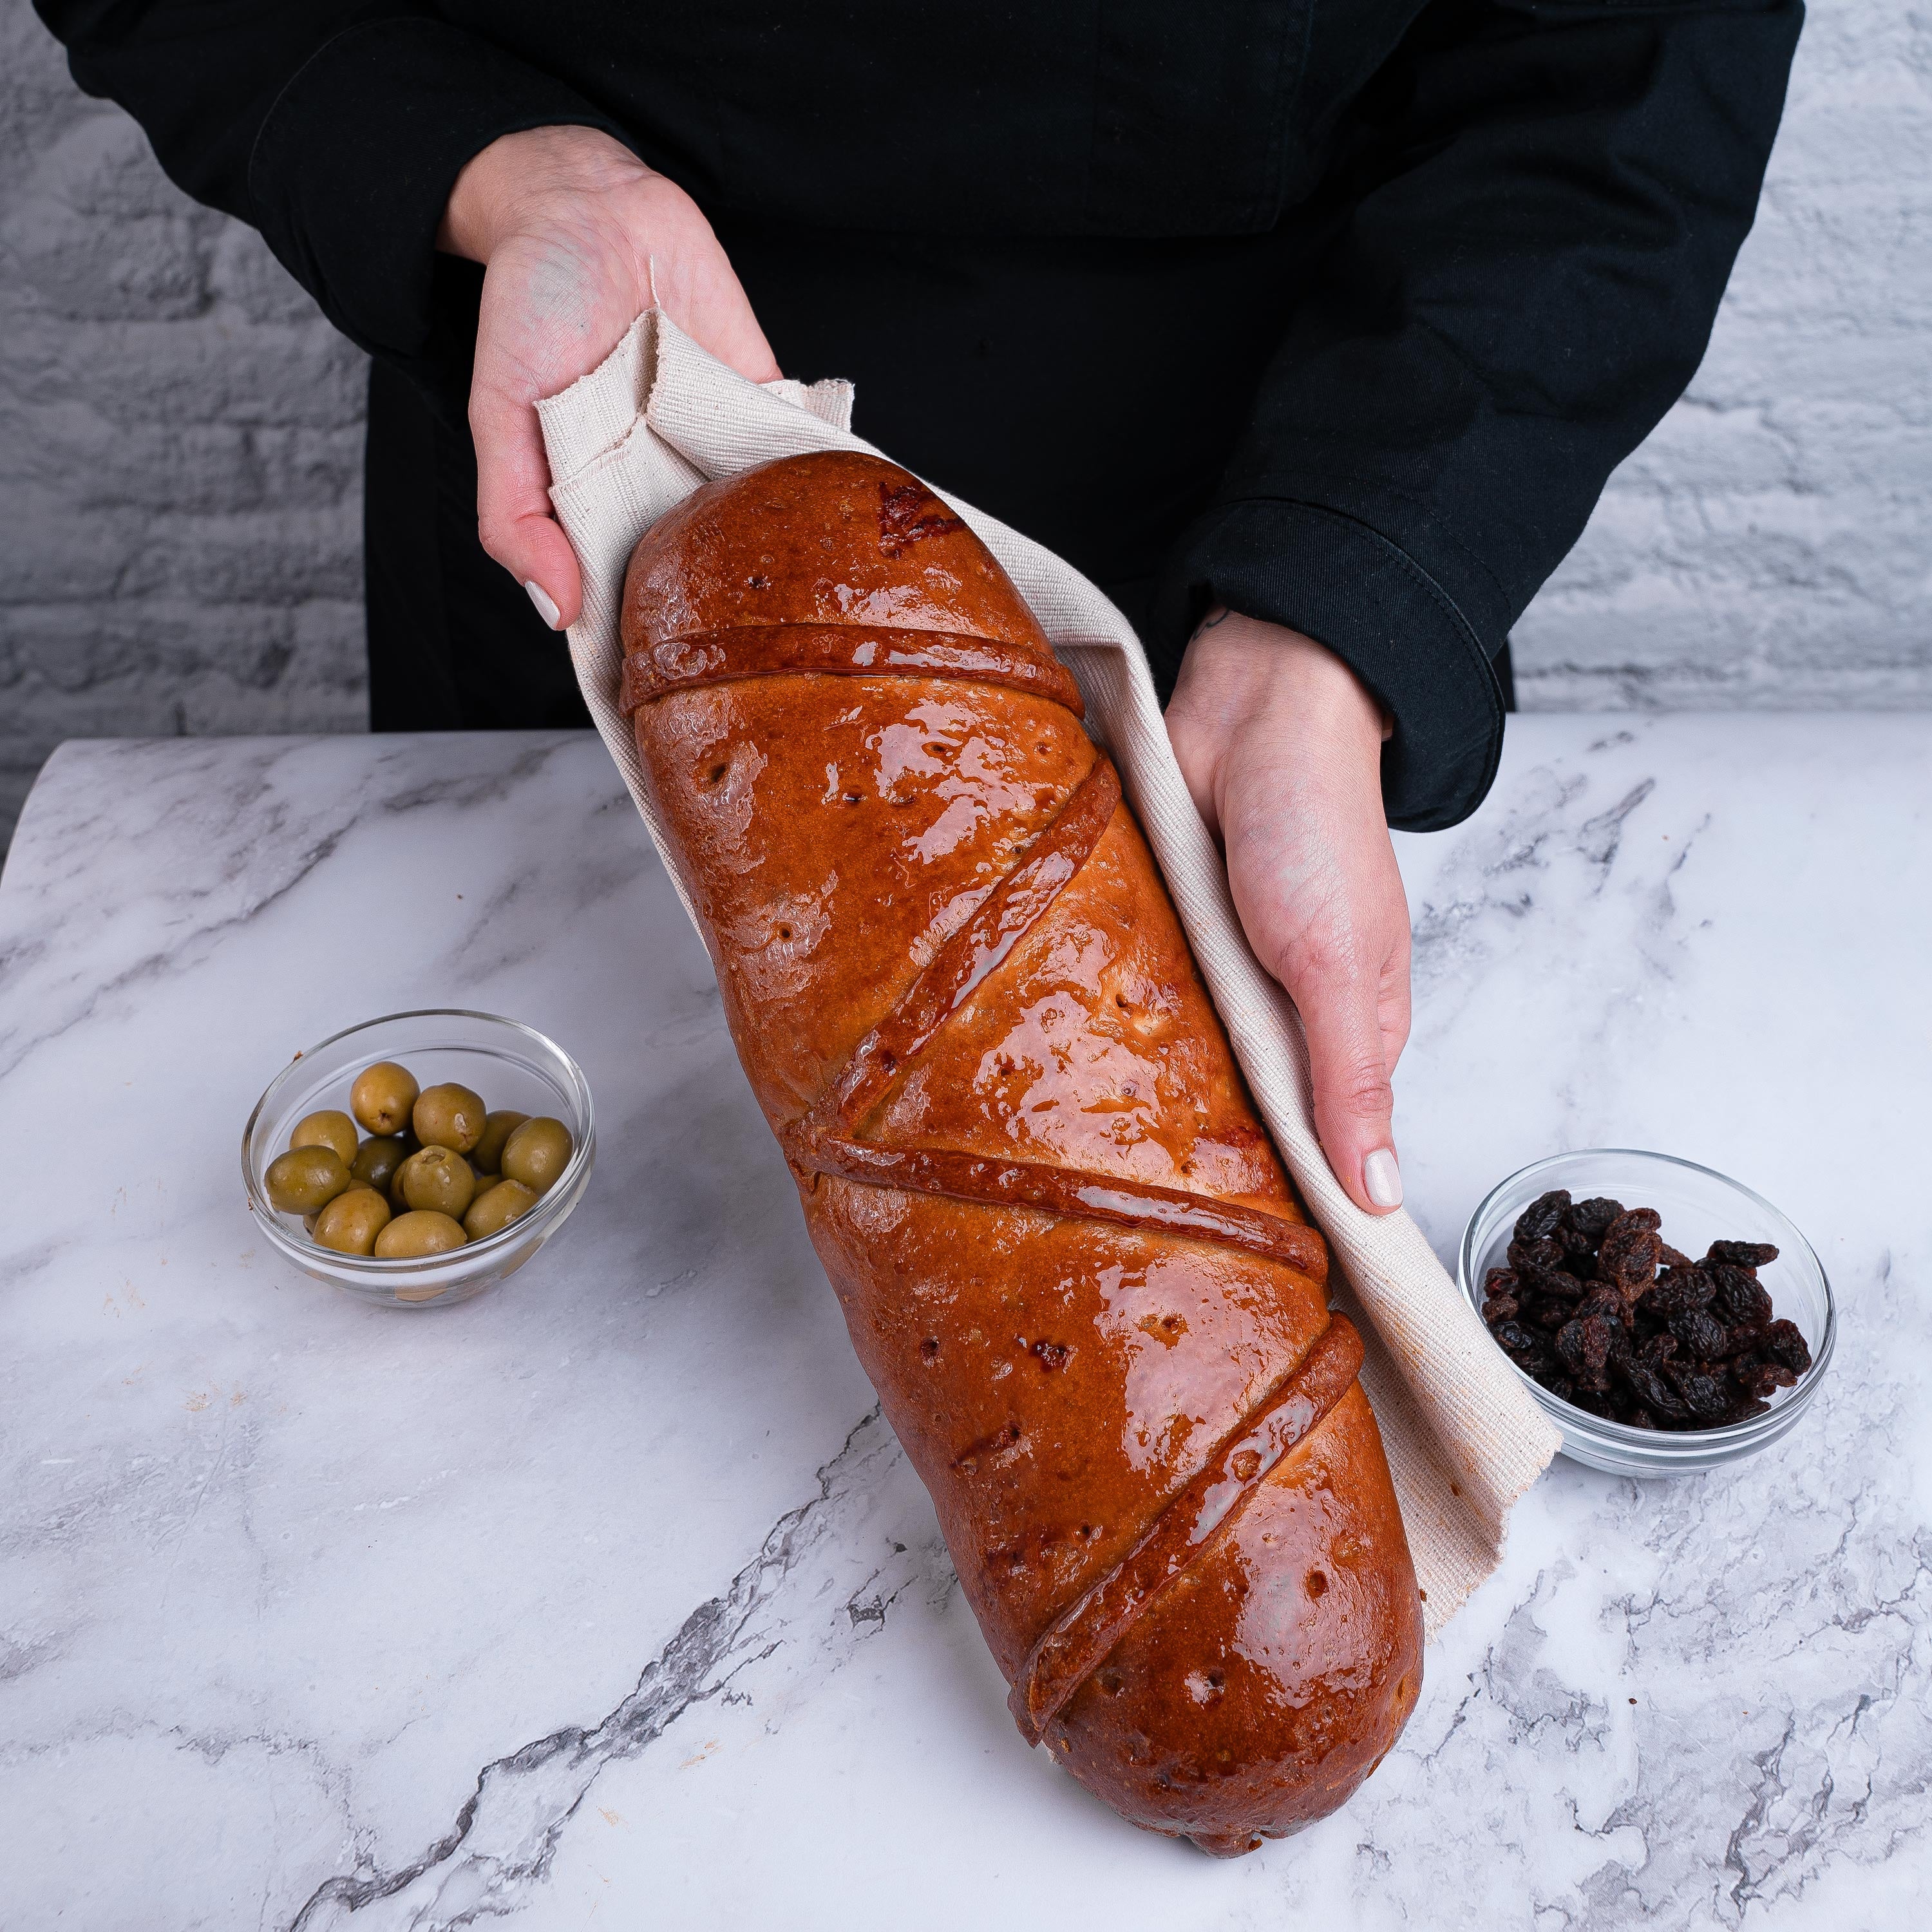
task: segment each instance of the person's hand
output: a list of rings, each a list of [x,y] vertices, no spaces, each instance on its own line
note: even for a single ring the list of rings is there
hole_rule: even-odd
[[[1190,642],[1166,716],[1170,739],[1197,807],[1225,848],[1234,904],[1260,962],[1289,992],[1304,1023],[1312,1066],[1316,1123],[1329,1164],[1350,1197],[1372,1214],[1398,1206],[1402,1193],[1391,1132],[1391,1076],[1410,1028],[1410,931],[1406,899],[1382,809],[1379,762],[1385,727],[1378,704],[1337,656],[1300,633],[1232,614],[1214,612]]]
[[[613,137],[592,128],[556,126],[501,136],[465,165],[452,191],[437,238],[439,248],[485,265],[469,416],[478,465],[478,534],[484,549],[524,584],[545,622],[558,628],[575,620],[582,599],[578,563],[547,496],[550,477],[534,404],[595,368],[652,298],[697,344],[751,380],[766,382],[781,373],[724,253],[698,207],[676,184],[647,168]]]

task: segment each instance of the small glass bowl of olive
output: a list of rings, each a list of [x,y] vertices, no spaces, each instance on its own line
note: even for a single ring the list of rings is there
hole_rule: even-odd
[[[563,1050],[533,1029],[495,1016],[449,1009],[393,1015],[338,1034],[298,1055],[262,1094],[244,1133],[243,1167],[250,1207],[275,1249],[308,1274],[391,1306],[440,1306],[469,1298],[519,1268],[558,1229],[582,1195],[595,1156],[590,1094],[580,1070]]]

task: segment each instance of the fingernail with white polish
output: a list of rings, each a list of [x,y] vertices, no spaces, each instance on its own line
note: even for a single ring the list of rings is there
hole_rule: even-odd
[[[1392,1150],[1384,1148],[1366,1155],[1363,1164],[1363,1185],[1370,1201],[1378,1207],[1391,1208],[1402,1204],[1402,1186],[1396,1159]]]
[[[548,627],[554,631],[559,628],[560,610],[558,607],[540,584],[533,580],[525,581],[524,586],[538,614]]]

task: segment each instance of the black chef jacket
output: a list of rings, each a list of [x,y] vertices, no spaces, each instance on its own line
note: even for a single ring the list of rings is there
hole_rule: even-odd
[[[1210,601],[1307,632],[1346,659],[1394,716],[1383,783],[1390,822],[1418,830],[1455,823],[1487,790],[1502,742],[1495,659],[1514,621],[1577,536],[1606,478],[1690,380],[1756,203],[1802,13],[1799,0],[1061,0],[914,6],[900,0],[451,0],[440,6],[290,0],[37,0],[83,88],[127,106],[186,190],[254,224],[337,326],[462,421],[479,277],[434,252],[440,214],[462,164],[501,134],[554,123],[603,128],[687,189],[714,223],[786,372],[856,380],[860,430],[897,458],[1054,547],[1111,590],[1139,623],[1163,685]]]

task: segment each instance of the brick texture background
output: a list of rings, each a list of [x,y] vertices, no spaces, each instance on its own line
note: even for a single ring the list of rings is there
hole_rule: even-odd
[[[0,0],[0,842],[46,752],[72,735],[351,730],[364,727],[359,513],[363,365],[247,229],[194,206],[164,179],[136,128],[116,110],[80,96],[26,0]],[[1814,0],[1764,204],[1693,391],[1615,478],[1582,542],[1523,620],[1515,637],[1520,692],[1526,708],[1932,706],[1932,555],[1926,500],[1932,454],[1932,8],[1908,0]]]

